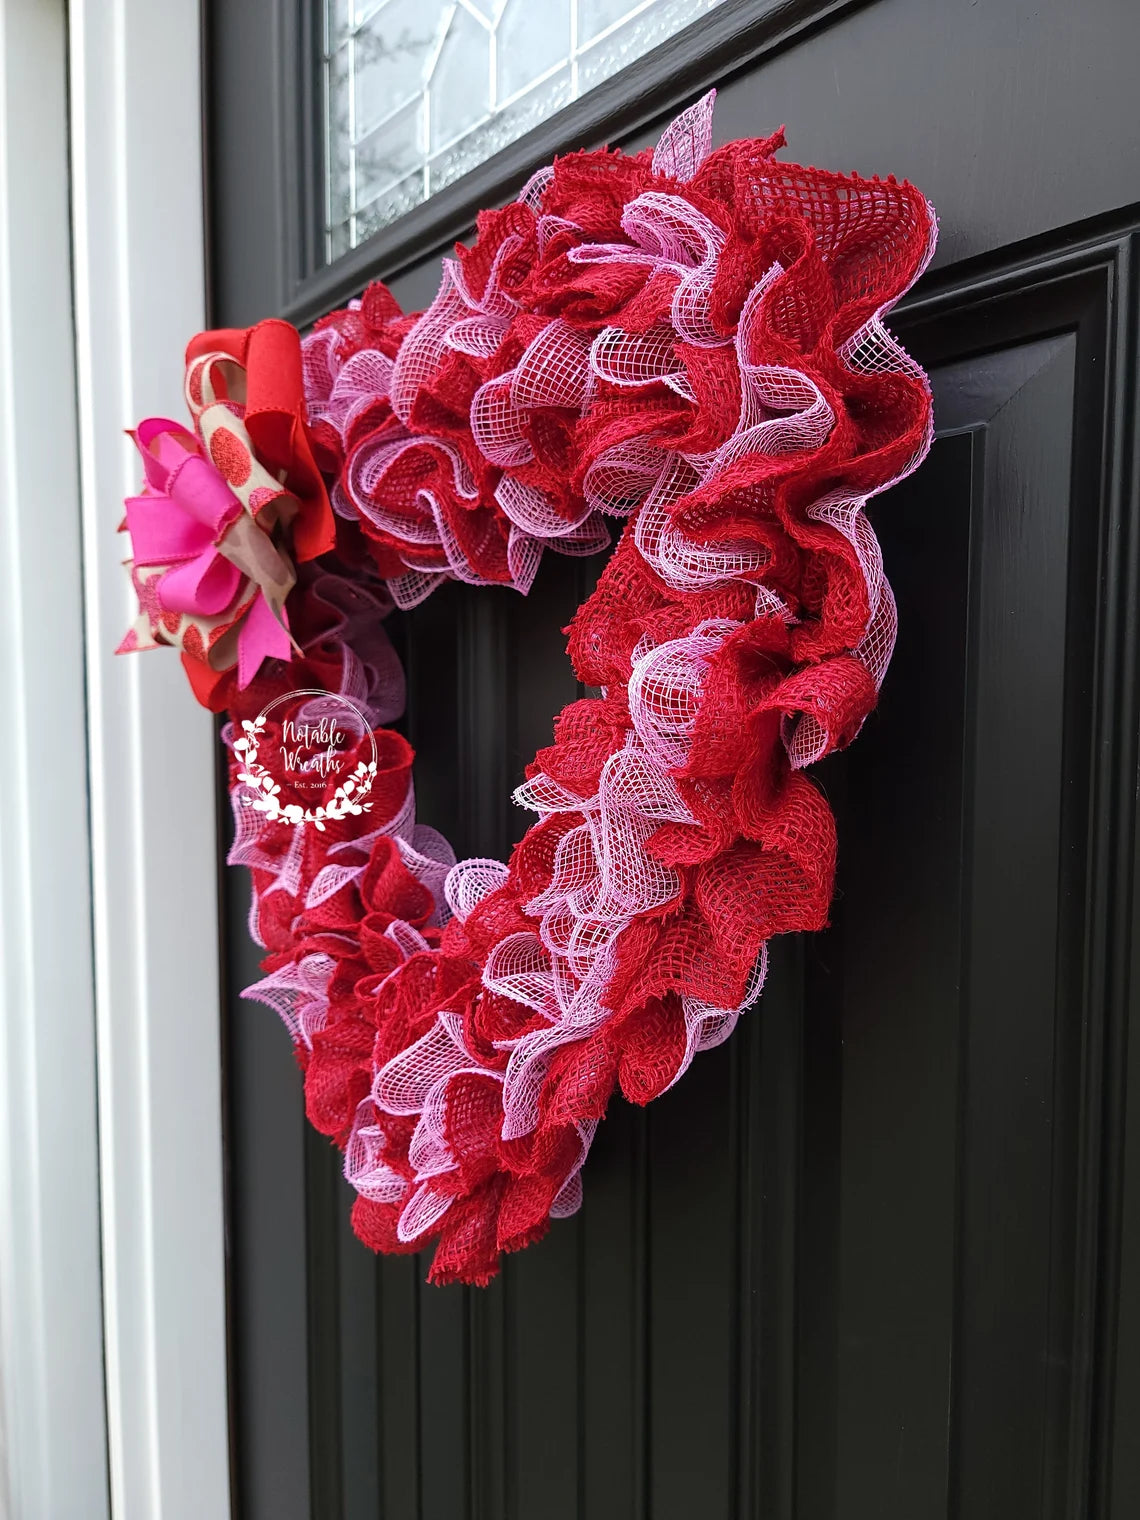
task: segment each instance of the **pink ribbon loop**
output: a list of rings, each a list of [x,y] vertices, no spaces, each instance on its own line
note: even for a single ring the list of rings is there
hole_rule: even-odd
[[[247,512],[219,470],[203,453],[198,439],[174,421],[153,417],[141,423],[132,436],[143,459],[146,481],[143,494],[126,500],[126,517],[136,567],[162,568],[155,580],[156,601],[164,611],[197,620],[222,618],[228,613],[233,621],[241,620],[237,640],[239,687],[247,686],[266,657],[290,658],[291,646],[283,599],[292,583],[292,569]]]

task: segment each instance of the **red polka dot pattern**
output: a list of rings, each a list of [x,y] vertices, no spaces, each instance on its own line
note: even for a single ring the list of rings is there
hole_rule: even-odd
[[[209,444],[210,457],[215,465],[231,485],[236,487],[244,485],[252,471],[252,460],[248,449],[232,431],[224,427],[217,427],[212,435]]]

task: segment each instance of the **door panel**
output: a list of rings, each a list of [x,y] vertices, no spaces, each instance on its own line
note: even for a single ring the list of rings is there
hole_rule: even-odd
[[[1140,14],[1112,4],[884,0],[833,8],[723,82],[716,126],[721,140],[788,121],[792,155],[845,168],[904,172],[932,196],[943,218],[938,263],[892,325],[932,375],[939,437],[920,472],[871,507],[900,609],[900,640],[879,708],[852,749],[816,770],[839,819],[840,868],[831,928],[807,941],[781,941],[761,1004],[647,1112],[616,1103],[589,1157],[583,1209],[481,1290],[427,1288],[425,1260],[375,1260],[352,1239],[337,1155],[303,1124],[299,1076],[266,1009],[232,1000],[229,1041],[235,1445],[243,1517],[415,1520],[810,1520],[1130,1517],[1140,1511],[1136,1448],[1140,1343],[1135,1293],[1140,1187],[1125,1113],[1140,1076],[1126,1039],[1132,1011],[1137,700],[1136,223],[1140,165],[1122,83],[1140,40]],[[508,794],[575,687],[560,633],[600,567],[548,555],[530,598],[449,585],[395,624],[407,670],[419,813],[465,853],[503,856],[528,822]],[[219,321],[249,320],[249,279],[232,219],[219,234]],[[254,979],[243,879],[227,877],[231,985]],[[439,265],[428,257],[393,283],[407,306],[431,296]]]

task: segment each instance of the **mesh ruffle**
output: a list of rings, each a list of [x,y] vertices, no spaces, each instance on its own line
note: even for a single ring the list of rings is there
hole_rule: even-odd
[[[569,631],[576,676],[603,693],[567,707],[515,798],[537,816],[509,863],[454,860],[442,839],[414,823],[408,746],[382,729],[380,789],[392,804],[383,828],[320,836],[257,823],[240,804],[233,859],[251,867],[255,886],[252,930],[269,951],[255,995],[279,1010],[298,1046],[310,1119],[344,1148],[357,1234],[377,1250],[412,1250],[437,1237],[432,1278],[479,1282],[581,1201],[580,1167],[613,1092],[646,1103],[678,1080],[696,1053],[723,1041],[763,986],[770,937],[825,925],[835,872],[834,820],[803,768],[853,739],[875,702],[895,639],[895,609],[865,505],[923,458],[932,432],[926,377],[887,333],[883,319],[931,257],[935,216],[914,187],[777,163],[781,137],[711,149],[711,96],[672,123],[653,154],[573,153],[533,179],[513,206],[480,216],[475,246],[458,249],[427,312],[407,318],[379,285],[303,341],[310,425],[329,467],[341,559],[374,565],[395,604],[410,607],[446,578],[529,589],[543,549],[586,554],[608,542],[605,518],[628,519],[613,557]],[[342,623],[325,658],[383,723],[396,696],[391,660]],[[307,578],[295,594],[301,627],[321,593]]]

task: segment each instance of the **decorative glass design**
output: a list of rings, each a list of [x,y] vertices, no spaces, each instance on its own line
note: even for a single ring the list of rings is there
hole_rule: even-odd
[[[332,261],[669,36],[715,7],[722,0],[324,0],[325,28],[326,259]]]

